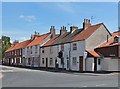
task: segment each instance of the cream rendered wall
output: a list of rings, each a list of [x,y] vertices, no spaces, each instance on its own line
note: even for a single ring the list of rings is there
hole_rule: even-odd
[[[85,48],[85,41],[78,41],[76,42],[72,42],[71,45],[71,56],[70,60],[72,60],[70,62],[71,70],[75,71],[79,71],[79,58],[80,56],[84,56]],[[77,57],[77,65],[75,66],[72,65],[72,61],[73,57]],[[76,43],[77,45],[77,50],[73,50],[73,44]],[[83,71],[85,71],[85,60],[83,58]]]
[[[107,35],[108,35],[110,39],[110,35],[106,29],[102,24],[88,39],[86,39],[86,50],[94,50],[94,48],[98,46],[102,43],[106,41],[107,41]]]
[[[36,49],[34,44],[34,46],[32,46],[32,55],[31,52],[31,47],[29,47],[29,52],[25,54],[28,54],[26,55],[25,56],[26,60],[26,64],[27,66],[31,66],[33,65],[28,65],[28,58],[31,58],[33,61],[33,56],[34,58],[34,66],[32,67],[39,67],[40,65],[40,55],[39,50],[40,52],[40,47],[50,40],[51,34],[49,36],[44,39],[41,43],[37,44],[37,53],[35,53]],[[27,52],[27,46],[25,51]],[[31,64],[32,64],[32,63],[31,62]]]
[[[102,60],[102,70],[105,71],[118,71],[118,62],[120,62],[120,60],[118,59],[105,58]]]
[[[41,57],[40,63],[40,67],[46,67],[46,58],[48,58],[48,65],[47,63],[48,67],[55,68],[55,61],[57,58],[57,54],[58,56],[57,51],[57,46],[47,46],[49,47],[44,47],[44,52],[43,54],[42,51],[43,48],[41,48],[41,54],[40,59]],[[51,57],[53,61],[53,65],[50,65],[50,59]],[[44,64],[42,64],[42,58],[44,58]]]
[[[94,71],[94,57],[90,57],[86,59],[86,71]]]

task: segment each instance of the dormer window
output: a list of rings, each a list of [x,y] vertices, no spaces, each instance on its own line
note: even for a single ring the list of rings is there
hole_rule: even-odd
[[[118,43],[119,41],[119,37],[116,36],[114,39],[114,43]]]

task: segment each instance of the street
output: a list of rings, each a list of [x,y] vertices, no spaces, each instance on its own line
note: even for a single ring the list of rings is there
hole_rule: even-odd
[[[2,78],[1,76],[2,80],[2,87],[118,87],[118,74],[116,73],[106,74],[102,74],[86,73],[66,73],[54,72],[50,72],[38,70],[27,69],[11,67],[5,66],[1,66],[2,68]]]

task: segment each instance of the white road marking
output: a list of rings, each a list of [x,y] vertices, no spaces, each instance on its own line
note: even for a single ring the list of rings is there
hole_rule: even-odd
[[[98,86],[104,86],[106,84],[98,84],[100,85],[95,85]]]
[[[84,87],[89,87],[87,86],[81,86]]]

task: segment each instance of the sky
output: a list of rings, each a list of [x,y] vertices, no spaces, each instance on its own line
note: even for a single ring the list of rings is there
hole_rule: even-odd
[[[62,26],[66,26],[69,32],[69,27],[72,25],[78,26],[78,28],[82,28],[84,19],[90,19],[92,25],[100,23],[104,23],[111,33],[118,30],[118,3],[112,2],[89,2],[3,2],[2,5],[2,35],[9,36],[11,39],[11,41],[17,40],[22,41],[26,40],[30,38],[31,34],[34,34],[35,31],[41,33],[39,34],[44,34],[49,32],[51,26],[55,26],[57,34]],[[91,18],[92,16],[92,20]]]

